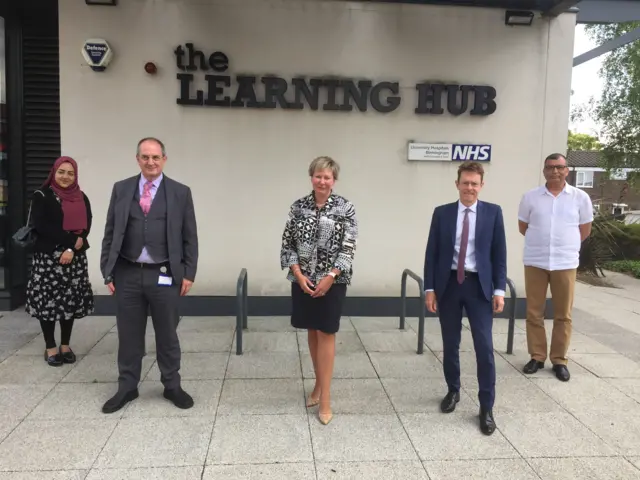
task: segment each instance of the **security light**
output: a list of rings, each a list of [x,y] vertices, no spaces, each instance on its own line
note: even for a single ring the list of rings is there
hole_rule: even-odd
[[[529,26],[532,24],[534,13],[530,11],[507,10],[505,13],[505,25],[516,26]]]

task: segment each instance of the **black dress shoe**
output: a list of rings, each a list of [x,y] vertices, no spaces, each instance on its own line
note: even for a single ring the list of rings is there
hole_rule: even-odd
[[[63,359],[59,351],[58,353],[57,353],[53,355],[49,356],[47,351],[45,349],[44,355],[44,359],[48,364],[50,366],[54,367],[58,367],[63,365]]]
[[[102,408],[102,412],[107,414],[116,412],[126,405],[129,402],[139,397],[138,388],[128,391],[123,391],[119,390],[115,395],[106,402]]]
[[[173,389],[169,389],[165,388],[163,396],[167,399],[173,402],[176,407],[183,409],[188,409],[193,407],[194,403],[193,398],[180,387]]]
[[[72,350],[71,349],[67,352],[61,352],[62,359],[64,363],[71,364],[75,363],[76,361],[76,356]]]
[[[560,380],[565,382],[570,380],[570,374],[568,369],[566,365],[558,364],[557,364],[553,366],[553,372],[554,370],[556,377]]]
[[[492,410],[487,410],[480,408],[480,429],[484,435],[492,435],[496,429],[496,425],[493,417]]]
[[[523,368],[523,372],[527,374],[532,374],[536,373],[539,369],[543,369],[544,367],[544,362],[536,361],[535,359],[531,359]]]
[[[460,400],[460,396],[459,392],[449,392],[444,398],[441,403],[441,411],[444,413],[450,413],[454,411],[456,407],[456,405]]]

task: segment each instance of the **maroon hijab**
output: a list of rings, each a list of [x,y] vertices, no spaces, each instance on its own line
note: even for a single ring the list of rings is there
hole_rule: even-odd
[[[50,172],[49,176],[43,185],[43,188],[50,187],[60,199],[63,213],[63,229],[67,231],[78,231],[86,229],[88,224],[86,207],[83,194],[78,184],[78,167],[76,161],[70,157],[66,156],[62,156],[56,160]],[[68,163],[73,166],[75,173],[75,178],[73,183],[67,188],[63,188],[58,185],[55,180],[55,175],[61,164]]]

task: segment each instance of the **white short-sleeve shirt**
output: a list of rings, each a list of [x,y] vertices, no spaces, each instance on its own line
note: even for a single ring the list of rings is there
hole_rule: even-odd
[[[581,244],[579,225],[586,224],[593,221],[593,206],[590,198],[587,193],[570,185],[566,184],[561,193],[556,197],[543,185],[527,192],[523,195],[519,207],[518,216],[519,220],[528,224],[525,236],[524,259],[524,266],[531,266],[547,270],[563,270],[577,268],[579,264],[579,255]]]

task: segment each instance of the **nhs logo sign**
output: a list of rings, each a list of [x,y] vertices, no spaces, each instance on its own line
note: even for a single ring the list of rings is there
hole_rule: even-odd
[[[491,145],[479,144],[463,144],[441,143],[416,143],[410,142],[408,145],[408,160],[413,161],[458,161],[456,162],[470,161],[489,162],[491,159]]]
[[[491,145],[475,145],[453,144],[452,161],[491,161]]]

